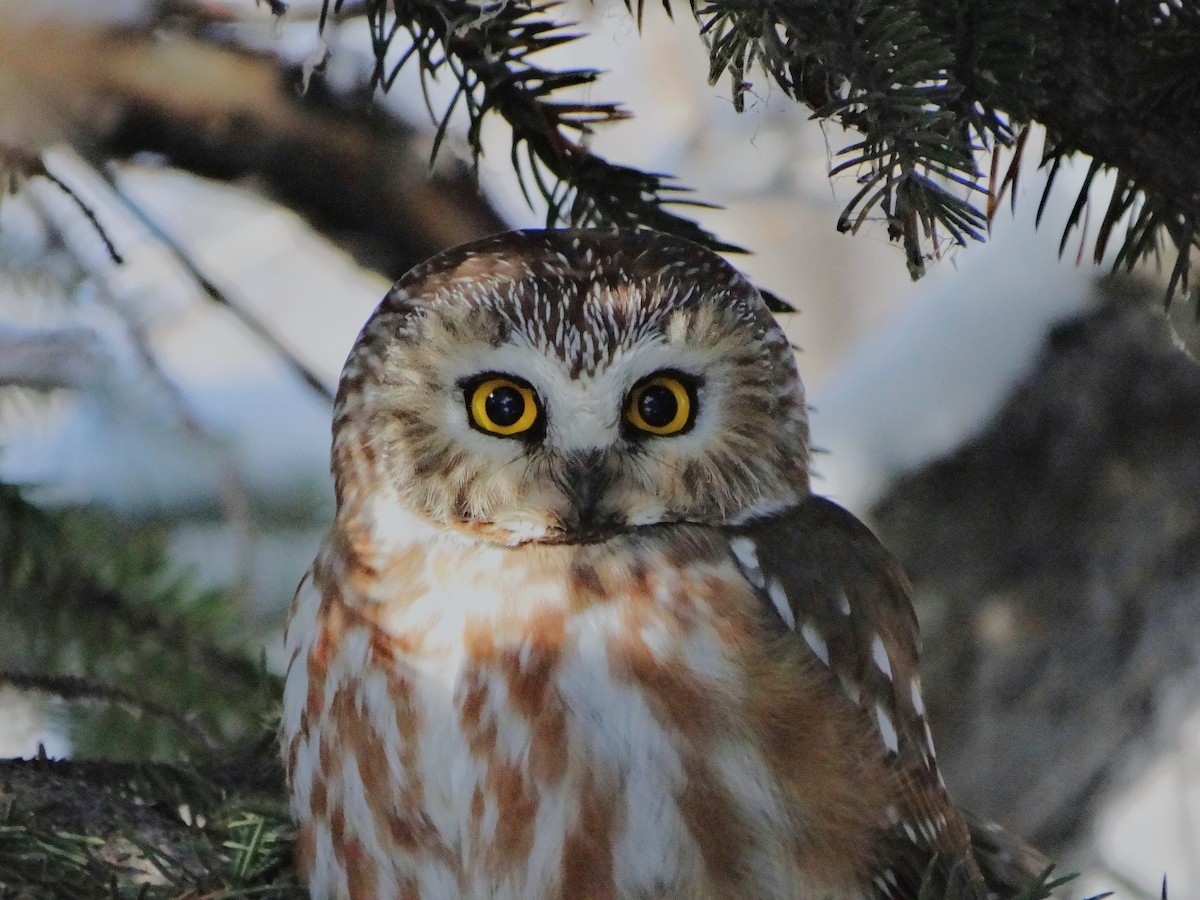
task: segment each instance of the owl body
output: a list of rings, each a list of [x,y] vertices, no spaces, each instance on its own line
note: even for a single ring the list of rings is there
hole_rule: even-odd
[[[298,862],[313,898],[914,898],[922,879],[958,880],[982,897],[964,823],[940,783],[920,692],[917,631],[903,576],[882,547],[851,515],[808,492],[805,403],[789,345],[751,285],[717,256],[666,236],[525,231],[443,254],[403,278],[364,329],[344,371],[335,412],[333,461],[338,509],[333,528],[296,598],[289,621],[283,745],[294,811],[299,823]]]
[[[475,546],[457,537],[423,540],[396,547],[394,569],[375,568],[367,578],[354,559],[327,549],[298,595],[292,626],[291,650],[297,661],[286,695],[291,770],[297,806],[329,817],[303,826],[302,855],[316,897],[858,897],[855,885],[871,880],[871,845],[885,829],[889,782],[882,748],[847,709],[832,717],[820,698],[837,689],[807,656],[778,642],[778,627],[738,568],[726,535],[702,526],[675,525],[588,545]],[[832,830],[851,852],[829,855],[828,847],[798,839],[808,822]],[[826,784],[858,785],[855,795],[838,797]]]

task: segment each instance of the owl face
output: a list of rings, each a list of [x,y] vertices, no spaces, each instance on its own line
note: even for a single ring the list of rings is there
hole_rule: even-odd
[[[400,513],[502,543],[596,541],[625,530],[667,522],[732,522],[793,502],[807,493],[807,431],[803,393],[788,342],[751,284],[715,254],[676,238],[649,232],[622,235],[582,231],[528,231],[502,235],[441,254],[411,271],[396,285],[364,328],[343,372],[333,427],[339,513],[379,524]],[[368,497],[356,485],[373,485]]]

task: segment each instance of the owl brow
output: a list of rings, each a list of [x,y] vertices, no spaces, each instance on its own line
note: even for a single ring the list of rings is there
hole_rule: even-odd
[[[532,390],[540,402],[541,400],[540,394],[528,379],[515,373],[488,369],[473,374],[464,376],[456,380],[455,385],[458,390],[466,390],[493,378],[507,379],[525,386]]]

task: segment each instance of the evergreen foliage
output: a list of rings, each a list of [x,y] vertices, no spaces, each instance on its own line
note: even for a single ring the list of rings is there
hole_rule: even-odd
[[[737,107],[761,74],[820,120],[855,130],[862,138],[839,150],[830,174],[853,173],[859,187],[837,221],[838,230],[856,232],[872,217],[883,217],[890,238],[901,243],[913,279],[950,243],[981,239],[1005,192],[1015,187],[1030,124],[1045,125],[1047,138],[1040,164],[1050,168],[1049,193],[1065,159],[1083,153],[1093,160],[1062,237],[1061,250],[1075,228],[1086,242],[1089,219],[1097,220],[1092,256],[1101,261],[1116,231],[1124,230],[1114,266],[1129,268],[1166,250],[1172,272],[1167,297],[1187,288],[1190,254],[1200,238],[1200,46],[1200,7],[1192,0],[1095,3],[1090,0],[788,0],[692,0],[692,8],[710,52],[712,83],[728,71]],[[512,165],[548,202],[548,224],[657,228],[724,250],[734,249],[669,207],[697,203],[667,176],[612,164],[587,150],[586,135],[627,115],[615,104],[557,100],[557,92],[596,81],[594,69],[547,70],[530,59],[537,52],[575,37],[552,16],[557,4],[527,0],[366,0],[352,7],[370,21],[376,59],[375,84],[386,91],[401,67],[413,60],[423,74],[451,73],[459,87],[448,109],[433,111],[440,122],[435,154],[450,114],[460,104],[469,115],[469,141],[478,155],[481,118],[494,110],[512,126]],[[1098,196],[1096,175],[1107,169],[1116,173],[1111,196]],[[322,18],[343,11],[344,0],[325,0]],[[1013,148],[1002,173],[1000,148]],[[991,153],[988,172],[979,164]]]
[[[468,139],[478,158],[482,117],[491,111],[500,114],[513,128],[511,161],[528,199],[533,188],[549,203],[548,226],[562,221],[581,226],[651,227],[725,250],[736,250],[690,220],[671,211],[669,206],[704,205],[686,197],[687,191],[667,176],[614,164],[588,151],[585,140],[595,127],[629,117],[616,103],[569,102],[554,98],[559,91],[591,84],[602,74],[594,69],[549,70],[530,59],[538,52],[576,39],[569,25],[550,18],[558,3],[502,2],[489,5],[463,0],[419,0],[391,5],[383,0],[367,4],[363,13],[369,23],[376,63],[372,85],[388,91],[403,66],[414,59],[423,77],[450,74],[459,86],[445,110],[430,110],[439,123],[432,154],[437,155],[453,112],[461,105],[469,117]],[[327,2],[320,26],[324,29],[329,8]],[[344,4],[337,0],[331,11],[338,13]]]
[[[156,534],[136,532],[97,513],[80,510],[47,513],[25,500],[14,486],[0,486],[0,683],[71,704],[67,722],[77,762],[0,761],[0,900],[11,898],[301,898],[289,865],[294,831],[286,807],[274,716],[283,685],[227,642],[237,629],[228,595],[198,592],[169,570],[161,541]]]
[[[87,757],[184,762],[220,747],[257,736],[282,691],[279,680],[227,644],[239,629],[227,596],[218,591],[196,592],[185,578],[169,573],[162,539],[151,530],[137,531],[96,513],[76,509],[49,514],[28,502],[14,486],[0,484],[0,632],[0,682],[72,703],[72,715],[67,717],[76,754]]]

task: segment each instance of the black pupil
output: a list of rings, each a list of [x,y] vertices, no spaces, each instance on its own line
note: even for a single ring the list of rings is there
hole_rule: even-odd
[[[649,425],[656,428],[662,428],[673,422],[678,412],[678,403],[673,392],[663,385],[652,385],[645,389],[638,398],[638,410],[643,420]]]
[[[525,399],[516,388],[508,386],[502,386],[494,389],[490,392],[485,402],[485,409],[488,416],[493,423],[501,427],[509,427],[517,423],[525,412]]]

